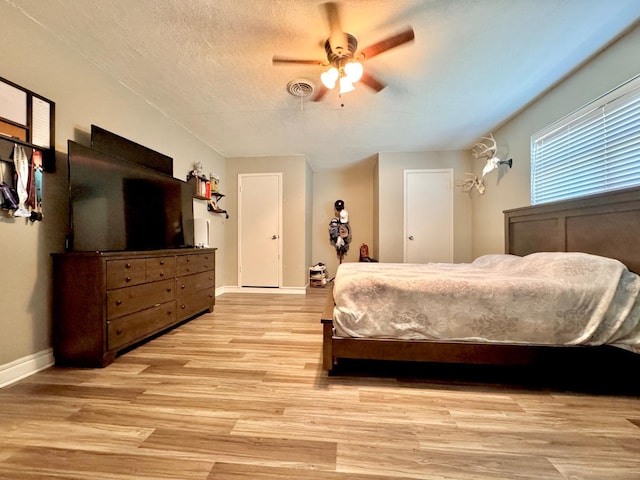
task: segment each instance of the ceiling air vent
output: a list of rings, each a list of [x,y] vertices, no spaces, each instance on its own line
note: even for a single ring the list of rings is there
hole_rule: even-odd
[[[302,79],[297,79],[292,81],[287,84],[287,91],[292,95],[298,97],[306,97],[312,94],[314,90],[314,86],[312,82],[308,80]]]

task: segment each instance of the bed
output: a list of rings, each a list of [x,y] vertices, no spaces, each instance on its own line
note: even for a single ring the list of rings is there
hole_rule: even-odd
[[[390,323],[403,324],[393,317],[402,315],[380,304],[367,314],[371,328],[363,334],[353,329],[354,322],[343,321],[345,306],[335,302],[334,293],[343,301],[343,278],[372,267],[356,264],[344,264],[345,272],[353,268],[348,276],[339,270],[322,315],[323,335],[323,368],[331,374],[341,359],[384,360],[470,364],[531,365],[551,355],[555,360],[587,350],[591,353],[604,356],[614,349],[639,358],[634,340],[633,323],[638,323],[636,313],[626,313],[633,317],[626,326],[619,327],[623,332],[606,333],[594,339],[593,326],[571,333],[557,341],[548,336],[531,339],[510,335],[493,339],[486,330],[491,328],[491,319],[484,313],[483,322],[474,323],[484,325],[485,330],[478,332],[453,333],[445,327],[452,322],[447,316],[459,317],[465,309],[461,307],[455,312],[437,310],[443,317],[437,322],[445,332],[418,334],[411,328],[405,329],[403,334],[392,333],[385,327]],[[596,275],[609,280],[618,275],[625,277],[621,285],[608,282],[602,287],[612,295],[637,287],[636,273],[640,273],[640,188],[632,188],[571,200],[504,211],[506,255],[490,255],[476,260],[482,264],[500,263],[504,257],[507,264],[525,259],[544,263],[549,260],[546,256],[557,257],[563,263],[568,257],[579,262],[595,259],[604,261]],[[379,285],[365,290],[352,298],[346,310],[368,303],[386,288]],[[473,271],[464,273],[458,283],[453,283],[457,303],[465,299],[462,294],[474,285],[465,275],[472,277]],[[426,266],[390,265],[392,269],[409,270]],[[512,302],[510,308],[515,305],[512,295],[507,288],[503,293]],[[523,278],[529,276],[530,265],[525,267]],[[603,313],[610,318],[618,315],[613,311]],[[509,270],[512,266],[499,265],[498,269]],[[606,336],[615,340],[623,338],[623,342],[607,341]],[[578,295],[602,295],[578,291]],[[567,256],[556,252],[579,252]],[[503,280],[504,288],[514,282]],[[375,325],[382,318],[383,329]],[[573,266],[563,266],[564,270],[572,270]],[[373,293],[367,301],[366,291]],[[557,283],[573,283],[560,279]],[[447,264],[436,267],[447,269]],[[429,275],[436,276],[437,272],[431,271]],[[492,288],[501,288],[498,282]],[[552,279],[556,272],[549,272]],[[629,299],[627,307],[633,307]],[[478,268],[470,265],[463,268]],[[600,303],[595,308],[604,308]]]

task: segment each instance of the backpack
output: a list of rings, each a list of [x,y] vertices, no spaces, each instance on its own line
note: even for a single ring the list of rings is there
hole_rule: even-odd
[[[16,190],[4,182],[0,183],[0,190],[2,198],[2,209],[7,210],[16,210],[19,206],[19,198]]]

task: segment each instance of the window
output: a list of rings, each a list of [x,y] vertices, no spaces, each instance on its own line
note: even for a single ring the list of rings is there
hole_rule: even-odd
[[[531,136],[531,205],[571,198],[640,185],[640,75],[579,110]]]

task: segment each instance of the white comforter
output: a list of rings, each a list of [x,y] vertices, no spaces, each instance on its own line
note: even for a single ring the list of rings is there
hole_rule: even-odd
[[[351,337],[417,339],[549,345],[614,345],[640,353],[640,277],[615,260],[581,253],[537,253],[522,257],[507,255],[485,255],[468,264],[416,264],[344,263],[338,268],[334,288],[334,330],[336,336]]]

